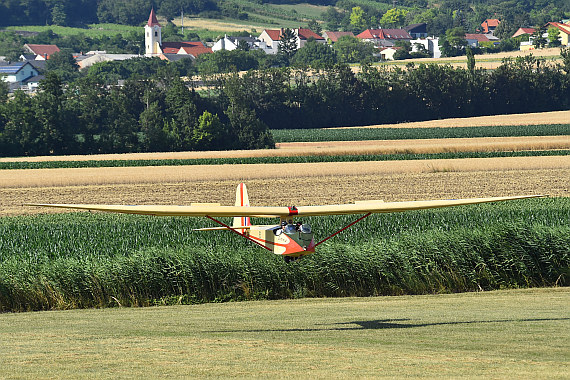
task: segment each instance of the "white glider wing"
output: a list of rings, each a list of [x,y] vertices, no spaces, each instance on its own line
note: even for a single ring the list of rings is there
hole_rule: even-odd
[[[317,216],[399,212],[414,210],[446,207],[503,201],[542,197],[542,195],[527,195],[525,196],[517,196],[463,199],[396,202],[362,201],[354,204],[311,206],[290,207],[272,206],[268,207],[262,206],[226,206],[202,204],[187,206],[149,205],[107,205],[85,204],[26,204],[32,206],[99,211],[118,213],[164,216],[189,216],[198,217],[202,216],[219,217],[277,217],[284,218],[288,216]]]

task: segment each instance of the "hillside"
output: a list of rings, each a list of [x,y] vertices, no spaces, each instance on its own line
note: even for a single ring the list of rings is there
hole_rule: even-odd
[[[350,0],[309,0],[302,3],[296,1],[278,0],[260,2],[252,0],[206,0],[201,2],[186,0],[179,1],[175,0],[125,0],[118,2],[111,0],[62,0],[57,2],[46,0],[32,2],[24,0],[0,0],[0,10],[4,16],[0,21],[0,27],[19,25],[37,25],[84,26],[91,23],[114,23],[130,25],[139,25],[146,21],[151,7],[155,8],[159,16],[169,20],[179,19],[182,11],[186,16],[206,19],[239,21],[250,27],[272,25],[277,26],[304,25],[312,19],[320,21],[322,25],[328,28],[335,26],[357,29],[359,24],[350,24],[350,13],[353,7],[358,6],[364,10],[364,24],[359,25],[375,27],[379,24],[386,27],[400,23],[404,25],[421,22],[426,22],[431,29],[438,32],[459,25],[469,31],[477,27],[484,19],[492,17],[507,21],[510,27],[529,26],[570,16],[570,4],[567,0],[519,1],[513,7],[513,2],[504,0],[440,0],[401,0],[397,2],[397,7],[402,10],[405,17],[396,20],[384,19],[383,15],[393,6],[393,0]]]

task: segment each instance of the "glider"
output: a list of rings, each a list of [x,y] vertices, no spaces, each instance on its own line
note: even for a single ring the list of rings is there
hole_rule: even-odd
[[[180,216],[205,217],[217,223],[219,227],[200,228],[195,231],[229,230],[245,238],[278,255],[282,255],[287,262],[315,252],[316,247],[341,232],[372,214],[397,212],[504,201],[520,199],[542,197],[542,195],[534,195],[444,200],[410,201],[405,202],[359,201],[353,204],[289,207],[264,207],[250,206],[246,185],[242,183],[236,188],[236,201],[234,206],[223,206],[217,203],[193,203],[189,206],[149,205],[107,205],[85,204],[27,204],[33,206],[99,211],[119,213],[164,216]],[[360,214],[359,218],[327,237],[315,243],[313,232],[309,224],[300,222],[299,218],[311,216],[347,215]],[[280,218],[280,224],[264,225],[252,225],[249,217]],[[227,225],[216,218],[221,217],[233,217],[232,226]]]

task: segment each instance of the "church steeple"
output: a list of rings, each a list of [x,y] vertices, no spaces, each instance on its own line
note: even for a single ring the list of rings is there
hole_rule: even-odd
[[[152,27],[156,25],[160,27],[160,24],[159,24],[154,11],[154,8],[152,8],[149,17],[147,24],[147,26],[148,26]]]
[[[148,21],[144,28],[145,28],[145,51],[147,56],[155,55],[161,53],[161,26],[158,22],[154,9],[152,7],[149,17]]]

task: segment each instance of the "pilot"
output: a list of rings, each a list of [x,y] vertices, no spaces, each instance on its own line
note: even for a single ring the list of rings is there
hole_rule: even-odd
[[[300,225],[300,232],[306,234],[310,234],[311,232],[311,226],[307,223]]]
[[[290,223],[284,227],[284,231],[286,234],[290,234],[298,232],[296,226]]]

